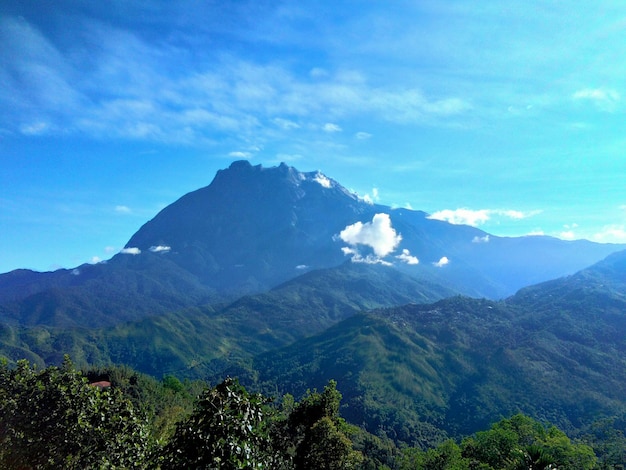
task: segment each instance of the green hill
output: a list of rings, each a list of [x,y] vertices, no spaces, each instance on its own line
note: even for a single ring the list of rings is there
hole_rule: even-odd
[[[394,439],[426,445],[446,435],[454,436],[467,435],[502,417],[521,412],[537,419],[549,421],[570,432],[576,432],[603,417],[623,415],[626,411],[626,299],[622,292],[622,263],[626,254],[621,253],[573,276],[525,289],[505,301],[497,302],[459,297],[449,298],[430,305],[408,305],[356,315],[315,336],[277,351],[270,351],[255,358],[248,370],[241,368],[225,371],[240,375],[246,384],[266,392],[291,393],[298,396],[308,389],[319,388],[332,377],[344,393],[344,415],[354,423],[363,423],[370,432],[381,430]]]
[[[168,373],[192,377],[202,377],[210,373],[216,373],[233,364],[246,363],[256,354],[284,346],[321,331],[362,310],[404,304],[408,302],[429,302],[451,295],[452,291],[427,281],[416,279],[388,267],[347,263],[337,268],[309,272],[266,293],[242,298],[228,305],[188,308],[102,328],[58,328],[45,326],[25,327],[0,325],[0,353],[9,358],[27,358],[40,364],[59,363],[66,352],[79,364],[97,364],[120,363],[129,365],[140,371],[158,376]]]

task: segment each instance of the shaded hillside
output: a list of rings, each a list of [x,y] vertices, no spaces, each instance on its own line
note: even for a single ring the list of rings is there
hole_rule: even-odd
[[[247,363],[255,354],[286,345],[323,330],[363,309],[404,304],[408,302],[429,302],[451,295],[451,291],[428,281],[419,281],[386,266],[374,266],[347,263],[337,268],[309,272],[264,294],[248,296],[224,307],[210,306],[173,311],[167,314],[150,316],[141,320],[100,329],[35,327],[30,328],[5,326],[0,327],[1,353],[11,359],[25,357],[40,364],[60,362],[64,353],[69,353],[80,364],[124,363],[144,372],[160,376],[166,373],[175,373],[181,376],[202,377],[209,373],[215,373],[232,364]]]
[[[72,270],[60,270],[48,273],[39,273],[22,270],[0,275],[0,316],[3,323],[28,326],[41,325],[56,327],[97,327],[108,326],[149,316],[161,314],[185,307],[209,302],[222,297],[213,290],[203,285],[192,275],[159,254],[148,253],[140,257],[119,254],[108,263],[93,265],[86,264]]]
[[[225,373],[239,373],[248,384],[270,393],[274,390],[298,396],[307,389],[320,387],[331,378],[336,380],[344,395],[346,417],[357,423],[364,423],[371,432],[383,428],[394,439],[428,444],[445,434],[457,436],[473,432],[502,417],[521,412],[543,420],[548,420],[571,432],[579,429],[604,416],[622,415],[626,409],[626,299],[620,289],[624,277],[623,264],[625,251],[573,276],[526,289],[506,301],[496,302],[459,297],[449,298],[430,305],[409,305],[356,315],[315,336],[278,351],[271,351],[256,357],[248,370],[240,368]]]

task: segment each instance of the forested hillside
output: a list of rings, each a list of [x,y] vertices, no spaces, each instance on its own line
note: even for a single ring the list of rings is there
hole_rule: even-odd
[[[574,442],[557,428],[520,414],[499,421],[489,428],[457,441],[447,440],[430,449],[414,447],[396,447],[393,442],[368,433],[344,420],[340,415],[341,394],[332,380],[320,391],[307,392],[299,401],[287,394],[274,401],[263,395],[250,393],[235,380],[228,379],[212,387],[203,382],[182,382],[170,375],[160,382],[123,367],[78,372],[67,357],[62,367],[34,368],[22,360],[14,370],[0,364],[0,465],[8,470],[30,468],[126,468],[149,469],[205,468],[238,469],[266,468],[279,469],[430,469],[501,469],[556,468],[570,470],[606,468],[618,462],[626,447],[624,436],[607,426]]]

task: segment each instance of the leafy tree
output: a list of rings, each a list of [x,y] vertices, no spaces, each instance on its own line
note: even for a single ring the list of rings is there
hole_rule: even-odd
[[[467,438],[462,443],[463,456],[470,460],[471,465],[486,465],[486,469],[528,470],[557,468],[561,470],[590,470],[596,467],[596,459],[594,452],[589,446],[582,444],[575,444],[561,431],[553,426],[546,428],[540,423],[527,416],[519,414],[509,419],[504,419],[492,426],[490,430],[476,433],[473,437]]]
[[[49,367],[40,371],[25,360],[19,361],[13,370],[5,363],[0,364],[0,467],[6,469],[18,469],[37,468],[45,469],[128,468],[148,468],[150,449],[145,421],[138,416],[130,401],[124,398],[118,390],[90,386],[84,376],[74,368],[67,356],[62,367]]]
[[[207,386],[206,382],[186,380],[182,382],[174,376],[166,376],[160,381],[146,374],[140,373],[127,366],[110,365],[105,367],[90,368],[84,372],[90,382],[109,381],[114,388],[118,390],[133,403],[136,410],[140,410],[147,420],[153,439],[159,443],[165,443],[173,436],[177,423],[191,415],[197,398]]]
[[[626,438],[623,430],[625,427],[624,416],[622,419],[614,418],[600,420],[592,424],[586,431],[583,440],[591,446],[598,457],[599,468],[603,469],[612,469],[626,466]]]
[[[469,460],[462,456],[461,449],[453,440],[447,440],[435,448],[422,451],[416,448],[408,448],[403,450],[403,455],[400,460],[399,466],[400,470],[470,470]]]
[[[190,417],[179,424],[173,437],[165,448],[162,469],[219,469],[247,469],[280,467],[280,458],[274,451],[267,430],[267,399],[258,394],[250,394],[236,380],[227,379],[220,384],[204,392]]]
[[[589,470],[596,468],[597,460],[592,448],[588,445],[577,443],[573,443],[566,434],[554,426],[547,429],[547,435],[543,442],[538,443],[553,460],[556,467],[560,470],[564,469],[581,470]]]
[[[352,449],[352,443],[348,437],[339,430],[331,418],[327,417],[323,417],[314,424],[306,435],[301,445],[297,460],[298,468],[324,470],[358,468],[358,464],[362,463],[362,457]]]
[[[354,431],[339,415],[339,408],[342,396],[336,387],[336,382],[331,380],[321,394],[317,392],[310,393],[299,403],[295,407],[289,418],[287,423],[289,431],[291,448],[290,452],[294,454],[294,461],[296,469],[308,469],[312,468],[327,469],[341,469],[358,468],[363,461],[363,457],[361,453],[353,449],[352,443],[348,436]]]

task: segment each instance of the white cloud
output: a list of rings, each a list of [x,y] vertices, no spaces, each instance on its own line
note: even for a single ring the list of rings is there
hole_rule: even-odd
[[[535,229],[525,235],[527,236],[545,236],[545,232],[543,230],[539,229]]]
[[[362,198],[363,201],[369,204],[374,204],[374,203],[379,201],[380,199],[379,192],[378,188],[372,188],[371,195],[369,194],[365,194]]]
[[[90,261],[91,264],[97,264],[102,262],[102,260],[101,258],[97,256],[93,256]]]
[[[377,256],[369,254],[365,257],[356,249],[348,247],[342,247],[342,251],[346,256],[351,254],[351,261],[355,263],[374,264],[380,264],[388,266],[392,264],[384,260]]]
[[[472,243],[487,243],[490,241],[490,237],[489,234],[487,234],[483,236],[476,236],[472,239]]]
[[[368,82],[368,74],[351,70],[336,72],[314,67],[307,79],[279,60],[271,64],[243,60],[233,55],[207,52],[203,60],[193,60],[179,53],[179,49],[148,41],[127,28],[84,19],[76,25],[79,35],[89,31],[90,40],[84,49],[58,48],[48,36],[24,19],[6,18],[0,28],[0,41],[5,45],[7,61],[0,65],[4,88],[0,93],[0,104],[9,111],[1,125],[13,131],[28,133],[74,133],[99,138],[117,138],[189,145],[214,145],[219,139],[215,131],[233,133],[242,142],[249,142],[252,135],[272,139],[283,139],[277,132],[298,129],[298,119],[325,116],[330,121],[321,127],[325,132],[340,132],[342,128],[331,120],[355,116],[366,116],[379,120],[449,125],[449,117],[471,109],[469,102],[453,96],[430,96],[417,89],[392,81],[382,86]],[[356,138],[369,138],[368,132],[358,132]],[[176,68],[177,74],[167,73]]]
[[[342,247],[341,249],[344,255],[354,255],[358,253],[357,250],[354,249],[349,247]]]
[[[346,226],[339,234],[340,239],[351,246],[350,250],[358,251],[355,249],[360,245],[370,247],[374,252],[377,257],[382,258],[394,251],[402,239],[401,235],[397,233],[392,226],[389,215],[384,213],[375,214],[371,222],[363,223],[359,221],[354,224]]]
[[[314,67],[316,68],[311,69],[309,73],[310,76],[314,78],[325,78],[329,76],[329,73],[324,69],[318,67]]]
[[[512,219],[523,219],[529,216],[529,215],[517,210],[497,210],[495,211],[491,211],[495,214],[501,215]],[[533,214],[534,214],[538,212],[534,211]]]
[[[446,256],[444,256],[438,261],[433,263],[434,266],[441,268],[449,264],[450,261],[449,260]]]
[[[105,253],[112,253],[116,251],[116,248],[113,246],[106,246],[104,249]]]
[[[74,268],[71,272],[72,275],[77,276],[81,274],[81,273],[80,269],[76,268]]]
[[[332,133],[341,132],[342,128],[338,125],[333,123],[326,123],[322,128],[325,132]]]
[[[141,251],[139,248],[133,247],[127,247],[129,248],[124,248],[119,252],[122,254],[126,254],[137,255],[141,253]]]
[[[557,237],[562,239],[565,240],[573,240],[577,238],[581,238],[576,235],[575,231],[578,227],[578,223],[574,223],[572,224],[567,224],[563,225],[564,230],[556,235]]]
[[[290,154],[280,153],[276,155],[276,159],[280,162],[291,162],[299,160],[303,157],[299,154]]]
[[[308,265],[302,264],[301,265],[297,265],[296,268],[298,270],[303,270],[308,268]]]
[[[331,183],[331,182],[326,176],[319,172],[318,171],[313,179],[313,180],[325,188],[330,188],[332,184]]]
[[[132,212],[130,208],[128,206],[122,205],[117,205],[115,208],[115,212],[124,214],[128,214]]]
[[[249,152],[239,151],[233,151],[229,153],[229,157],[235,158],[250,159],[252,156],[253,155]]]
[[[357,132],[355,135],[355,137],[359,140],[366,140],[371,138],[372,136],[372,134],[365,132]]]
[[[401,254],[396,256],[396,258],[410,265],[416,265],[420,262],[419,261],[417,257],[411,255],[409,250],[407,249],[403,249]]]
[[[283,129],[284,130],[291,130],[300,128],[300,125],[293,121],[287,119],[279,118],[275,118],[271,121],[273,122],[279,127]]]
[[[463,208],[453,210],[447,209],[436,212],[428,216],[428,218],[437,220],[446,221],[452,224],[461,224],[475,226],[481,225],[489,220],[490,211],[485,209],[478,210],[474,210]]]
[[[29,135],[29,136],[40,135],[44,134],[50,130],[50,127],[48,123],[42,121],[38,121],[28,125],[24,125],[20,126],[20,130],[22,134]]]
[[[594,234],[591,238],[591,240],[602,243],[626,243],[626,225],[613,224],[605,226],[598,232]]]
[[[612,111],[621,99],[620,95],[617,91],[612,89],[598,88],[595,89],[589,88],[576,91],[572,96],[576,100],[587,100],[592,102],[601,109],[607,111]]]
[[[149,249],[150,251],[155,253],[164,252],[168,252],[172,249],[171,248],[170,246],[157,245],[159,246],[151,246]]]
[[[452,224],[461,225],[468,225],[476,227],[485,223],[495,216],[499,216],[517,220],[527,218],[540,213],[540,210],[536,210],[525,212],[514,210],[492,209],[485,209],[475,210],[464,208],[460,208],[455,210],[446,209],[433,213],[427,217],[430,219],[446,221]]]

